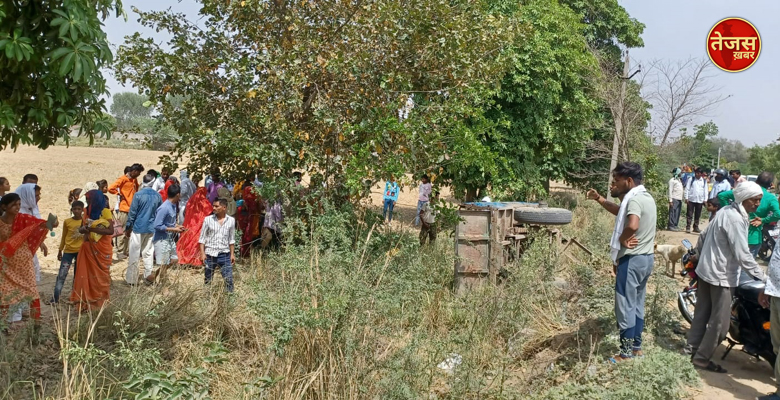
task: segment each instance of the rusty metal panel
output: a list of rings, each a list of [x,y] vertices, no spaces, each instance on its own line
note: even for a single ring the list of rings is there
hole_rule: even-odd
[[[474,237],[482,237],[485,239],[489,239],[490,229],[490,219],[491,211],[472,211],[460,210],[459,215],[463,220],[459,223],[458,230],[459,237],[466,237],[470,238]]]
[[[458,258],[456,262],[456,274],[469,273],[488,273],[490,269],[490,260],[489,255],[490,245],[488,240],[474,240],[458,239],[456,254]]]

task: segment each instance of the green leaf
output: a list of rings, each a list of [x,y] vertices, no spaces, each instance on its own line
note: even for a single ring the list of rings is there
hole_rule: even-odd
[[[55,49],[49,56],[52,60],[56,60],[62,57],[67,54],[72,52],[72,49],[65,47]]]
[[[58,37],[63,38],[67,34],[69,27],[70,29],[70,24],[68,23],[63,23],[62,25],[61,23],[58,33]]]
[[[89,79],[89,78],[92,74],[93,69],[92,68],[92,60],[86,57],[82,57],[83,70],[83,74],[85,81]]]
[[[68,14],[63,11],[59,9],[55,9],[51,11],[55,13],[66,19],[68,19],[70,18]]]
[[[64,18],[60,17],[56,17],[58,18],[53,19],[51,23],[49,24],[52,26],[60,26],[60,25],[65,23],[69,21],[68,20]]]
[[[76,25],[74,24],[70,24],[70,37],[72,41],[76,42],[78,38],[78,34]]]
[[[74,70],[73,77],[75,81],[79,81],[81,80],[82,70],[83,69],[81,57],[77,54],[75,58],[74,56]]]
[[[66,74],[72,69],[73,65],[73,61],[75,54],[76,53],[69,53],[62,61],[61,65],[60,63],[59,74],[60,76],[64,76]]]

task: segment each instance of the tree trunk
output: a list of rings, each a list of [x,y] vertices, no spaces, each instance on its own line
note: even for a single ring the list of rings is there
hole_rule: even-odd
[[[473,202],[477,195],[478,188],[472,187],[470,187],[466,189],[465,203],[466,202]]]
[[[609,189],[613,180],[612,171],[616,168],[619,154],[621,137],[623,132],[622,119],[624,112],[623,110],[624,106],[624,100],[627,82],[626,82],[630,66],[629,67],[630,59],[628,54],[628,50],[626,50],[626,58],[624,64],[624,70],[622,78],[623,79],[619,101],[618,112],[612,112],[615,124],[615,129],[608,181],[607,194],[607,199],[612,200],[611,196],[609,193]],[[618,118],[614,118],[615,114]]]

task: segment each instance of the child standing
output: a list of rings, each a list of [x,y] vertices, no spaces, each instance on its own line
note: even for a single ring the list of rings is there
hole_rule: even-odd
[[[421,184],[419,188],[419,193],[417,209],[417,214],[415,218],[415,226],[420,225],[420,213],[422,208],[425,204],[429,202],[429,199],[432,188],[433,187],[427,174],[422,176],[421,180]]]
[[[384,199],[383,212],[383,220],[391,223],[393,216],[393,210],[396,203],[398,199],[399,193],[399,189],[398,185],[394,176],[391,176],[390,180],[386,181],[386,184],[383,199]],[[387,216],[389,210],[389,220]]]
[[[204,219],[199,240],[201,259],[205,265],[205,284],[210,284],[214,273],[214,269],[218,266],[225,282],[226,288],[229,293],[233,293],[233,280],[232,265],[235,260],[234,252],[235,242],[235,219],[227,215],[227,209],[228,203],[226,199],[219,198],[213,202],[213,214]]]
[[[60,265],[54,290],[53,298],[50,303],[58,303],[62,289],[68,274],[71,266],[74,266],[74,277],[75,275],[75,267],[78,254],[84,239],[83,235],[78,232],[83,223],[82,215],[84,208],[84,203],[80,201],[76,201],[72,203],[71,212],[74,217],[67,219],[63,222],[62,235],[57,258],[60,262]]]
[[[426,244],[426,238],[431,245],[435,242],[437,232],[436,221],[437,212],[434,208],[434,204],[438,197],[438,192],[434,191],[431,194],[429,201],[422,205],[418,218],[421,220],[421,229],[419,237],[421,246]]]

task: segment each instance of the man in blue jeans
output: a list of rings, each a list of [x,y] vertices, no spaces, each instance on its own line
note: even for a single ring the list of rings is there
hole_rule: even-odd
[[[385,188],[383,196],[383,221],[391,222],[393,218],[393,210],[396,203],[398,199],[399,193],[399,189],[398,185],[394,176],[391,176],[391,179],[386,182]],[[389,219],[387,217],[389,211]]]
[[[595,189],[588,190],[587,197],[598,202],[605,209],[616,216],[616,223],[610,243],[614,271],[616,275],[615,313],[620,335],[620,353],[609,360],[613,362],[621,362],[643,354],[641,348],[644,323],[646,286],[653,269],[654,259],[654,245],[657,215],[655,202],[651,194],[642,186],[643,174],[641,165],[631,162],[625,162],[618,165],[613,172],[613,180],[610,191],[612,197],[620,199],[620,205],[607,201]]]
[[[199,240],[201,258],[205,266],[205,285],[211,283],[215,267],[219,267],[228,292],[232,293],[234,288],[232,266],[235,261],[234,251],[235,243],[235,219],[227,215],[228,200],[220,198],[213,202],[213,214],[204,219]]]

